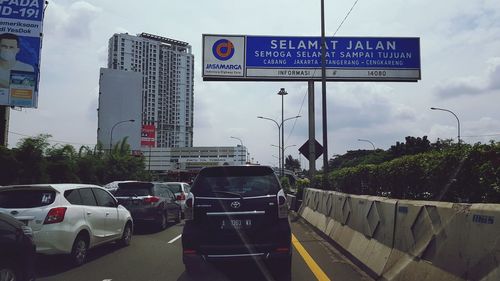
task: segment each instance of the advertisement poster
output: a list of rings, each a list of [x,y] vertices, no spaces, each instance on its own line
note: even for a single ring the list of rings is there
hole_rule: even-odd
[[[12,70],[10,76],[11,77],[10,84],[10,106],[27,107],[34,107],[34,101],[35,103],[34,95],[36,83],[36,77],[35,73],[31,72],[26,72],[16,71]]]
[[[155,147],[155,125],[143,125],[141,131],[141,147]]]
[[[40,66],[40,55],[44,4],[43,0],[12,0],[8,1],[1,1],[0,10],[0,105],[16,106],[23,107],[32,107],[36,108],[38,104],[38,86]]]

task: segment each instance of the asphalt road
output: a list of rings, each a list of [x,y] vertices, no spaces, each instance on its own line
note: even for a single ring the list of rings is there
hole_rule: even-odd
[[[182,249],[180,237],[184,223],[170,225],[165,231],[157,232],[146,226],[138,225],[132,239],[132,244],[128,247],[123,248],[113,244],[103,246],[90,251],[88,263],[76,268],[72,267],[65,256],[39,256],[37,263],[37,280],[46,281],[66,280],[79,281],[117,281],[204,280],[274,280],[272,274],[264,265],[255,263],[239,264],[228,263],[208,266],[201,276],[191,276],[186,273],[182,262]],[[372,280],[343,256],[326,241],[319,236],[303,221],[292,218],[292,231],[295,237],[292,265],[292,280],[338,280],[345,281]]]

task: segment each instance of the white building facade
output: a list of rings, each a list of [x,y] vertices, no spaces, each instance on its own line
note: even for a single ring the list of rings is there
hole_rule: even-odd
[[[152,148],[149,150],[143,150],[143,155],[145,158],[146,169],[159,172],[181,170],[183,171],[198,170],[204,167],[211,166],[234,165],[244,165],[247,161],[247,148],[239,145],[236,147],[195,147],[173,148]]]
[[[155,147],[161,148],[174,147],[193,147],[193,131],[194,93],[193,89],[194,77],[194,57],[191,51],[191,47],[188,43],[146,33],[142,33],[136,36],[127,34],[115,34],[109,39],[108,60],[108,68],[123,71],[140,73],[142,78],[141,101],[141,113],[140,124],[145,125],[154,125],[156,129]],[[143,147],[143,151],[149,149]]]

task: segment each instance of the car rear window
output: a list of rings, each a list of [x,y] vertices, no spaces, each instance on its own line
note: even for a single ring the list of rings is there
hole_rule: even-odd
[[[201,171],[192,187],[191,191],[197,196],[218,196],[229,197],[233,194],[237,194],[244,197],[271,195],[275,195],[280,190],[280,186],[276,176],[271,168],[255,166],[243,166],[241,167],[221,167],[205,169]]]
[[[0,208],[29,208],[40,207],[49,205],[53,203],[55,199],[56,193],[54,190],[32,190],[20,189],[14,190],[10,190],[0,191]]]
[[[74,205],[82,205],[82,199],[81,197],[78,189],[74,189],[72,190],[68,190],[64,192],[64,196],[68,201],[69,202]]]
[[[182,189],[180,184],[167,184],[168,189],[174,193],[178,193],[182,192]]]
[[[150,183],[136,182],[138,183],[123,183],[119,184],[117,189],[114,194],[116,197],[127,196],[143,196],[154,195],[153,192],[153,185],[154,184]]]

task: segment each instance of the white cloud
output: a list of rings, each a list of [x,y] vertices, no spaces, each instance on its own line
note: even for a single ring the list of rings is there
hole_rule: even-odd
[[[77,1],[68,6],[65,6],[54,1],[51,1],[46,11],[46,23],[44,27],[45,32],[60,38],[73,39],[79,40],[81,41],[90,39],[91,35],[93,31],[92,27],[92,23],[96,20],[97,16],[102,10],[86,1]]]
[[[443,139],[452,139],[456,141],[458,135],[458,131],[456,126],[448,125],[444,125],[436,124],[431,127],[429,131],[428,136],[431,141],[438,139],[438,138]]]
[[[482,77],[474,76],[454,78],[439,84],[436,88],[437,94],[443,98],[448,98],[463,95],[479,95],[493,91],[500,90],[500,57],[495,57],[488,60],[488,68]]]

